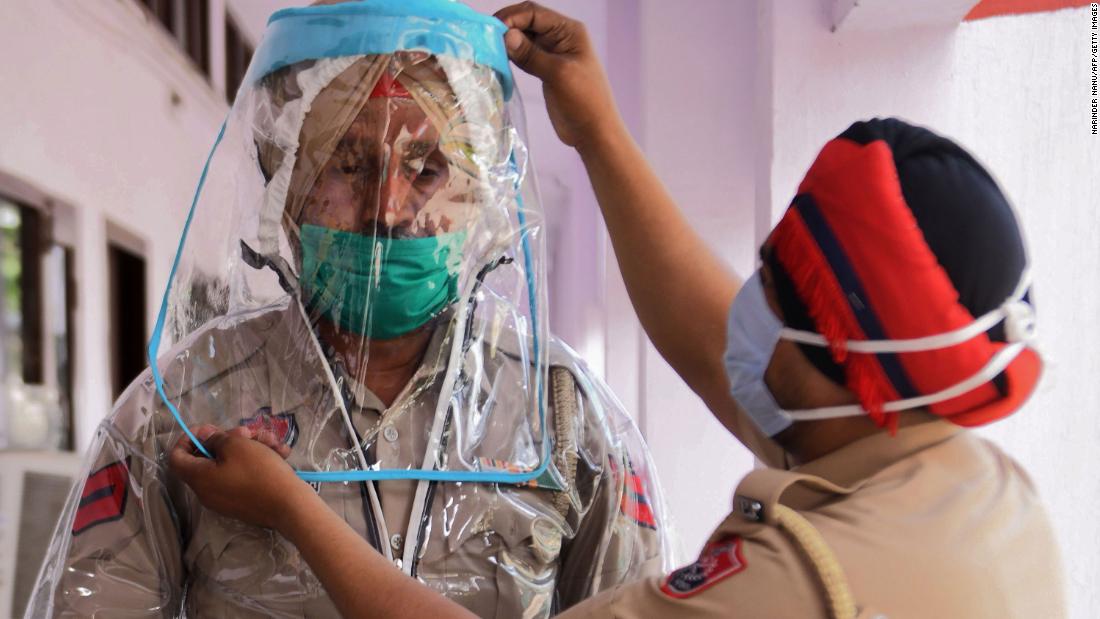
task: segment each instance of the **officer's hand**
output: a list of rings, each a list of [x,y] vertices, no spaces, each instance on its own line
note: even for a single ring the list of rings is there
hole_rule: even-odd
[[[541,79],[549,116],[560,139],[566,144],[581,149],[586,140],[621,123],[608,82],[583,24],[532,2],[523,2],[500,10],[494,15],[510,28],[504,38],[510,59],[523,70]]]
[[[199,454],[187,436],[182,436],[169,454],[169,465],[172,472],[190,486],[204,506],[219,513],[258,526],[277,529],[281,525],[280,518],[288,512],[293,502],[314,494],[308,485],[301,481],[284,459],[289,449],[268,432],[254,433],[246,427],[240,427],[224,432],[213,426],[206,425],[193,428],[194,434],[215,458],[211,459]]]

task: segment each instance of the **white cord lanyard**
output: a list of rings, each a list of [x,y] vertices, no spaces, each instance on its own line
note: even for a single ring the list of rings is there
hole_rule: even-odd
[[[351,441],[354,445],[354,450],[361,469],[365,471],[369,469],[366,456],[357,432],[348,413],[340,387],[334,376],[318,340],[312,329],[309,329],[310,337],[319,357],[319,361],[323,368]],[[390,547],[388,530],[374,483],[367,481],[363,481],[369,495],[369,508],[373,513],[374,519],[380,538],[379,542],[380,550],[388,560],[393,561],[392,553]],[[309,320],[301,303],[294,301],[308,326]]]
[[[441,467],[443,455],[441,451],[442,440],[458,373],[461,367],[464,333],[456,333],[466,328],[467,319],[470,303],[464,302],[459,304],[458,314],[452,324],[456,325],[456,332],[453,337],[444,380],[437,402],[436,410],[421,466],[421,470],[435,470]],[[416,553],[421,544],[421,524],[431,506],[427,503],[428,491],[431,485],[430,480],[420,480],[417,485],[409,520],[406,530],[405,545],[400,569],[411,576]],[[468,299],[477,281],[470,279],[459,299]]]

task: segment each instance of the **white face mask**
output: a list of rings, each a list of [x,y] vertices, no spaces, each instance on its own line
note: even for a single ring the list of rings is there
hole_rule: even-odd
[[[785,328],[768,305],[758,271],[747,280],[731,306],[728,323],[725,362],[732,395],[764,434],[774,436],[796,421],[815,420],[868,414],[858,404],[796,411],[783,410],[776,402],[763,378],[779,339],[827,348],[830,344],[821,334]],[[894,412],[922,407],[958,397],[994,379],[1027,347],[1034,348],[1036,322],[1032,306],[1023,299],[1031,283],[1026,269],[1015,291],[1002,305],[959,330],[919,338],[903,340],[847,340],[844,345],[849,352],[858,354],[903,353],[947,348],[967,341],[987,331],[1003,321],[1008,345],[996,353],[982,369],[972,376],[936,393],[884,403],[883,412]]]

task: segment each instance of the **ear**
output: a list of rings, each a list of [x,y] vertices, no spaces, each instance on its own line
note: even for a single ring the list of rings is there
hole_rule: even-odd
[[[778,404],[786,410],[801,410],[859,403],[857,399],[851,391],[833,381],[814,366],[795,343],[781,339],[777,345],[764,376],[766,385]]]
[[[779,318],[781,322],[784,322],[784,315],[778,300],[778,295],[775,288],[773,272],[766,262],[760,266],[761,280],[767,302],[773,313]]]

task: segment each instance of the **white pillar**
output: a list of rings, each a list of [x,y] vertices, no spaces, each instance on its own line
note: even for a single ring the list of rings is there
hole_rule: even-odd
[[[87,207],[75,209],[78,222],[78,240],[76,248],[77,288],[74,394],[74,447],[78,452],[86,449],[106,411],[110,410],[111,400],[109,300],[107,243],[106,224],[102,214],[96,209]]]

